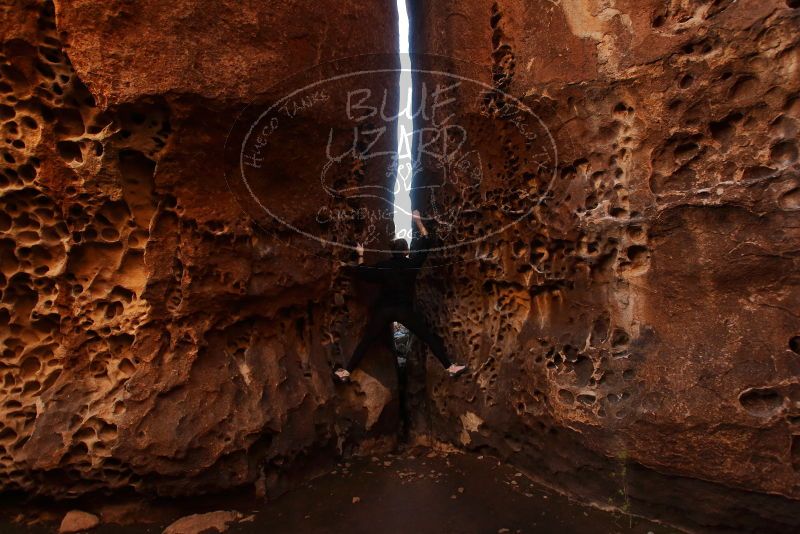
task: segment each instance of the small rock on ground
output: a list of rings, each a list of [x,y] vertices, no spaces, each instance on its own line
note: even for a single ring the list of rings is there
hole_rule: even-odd
[[[89,530],[95,528],[100,522],[99,518],[95,515],[90,513],[78,510],[72,510],[66,514],[61,523],[59,530],[59,534],[74,533]]]
[[[228,524],[234,521],[240,520],[243,516],[239,511],[217,511],[203,514],[195,514],[183,517],[170,524],[163,532],[163,534],[198,534],[214,530],[217,532],[225,532],[228,528]]]

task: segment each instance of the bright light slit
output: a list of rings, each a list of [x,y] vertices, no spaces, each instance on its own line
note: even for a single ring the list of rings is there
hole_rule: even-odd
[[[396,238],[403,238],[410,241],[411,237],[411,207],[410,192],[412,176],[411,141],[413,128],[411,107],[412,95],[409,48],[409,22],[406,4],[406,0],[397,0],[397,5],[399,29],[399,49],[401,69],[399,80],[399,114],[397,124],[398,152],[398,163],[394,191],[394,211],[393,215]]]

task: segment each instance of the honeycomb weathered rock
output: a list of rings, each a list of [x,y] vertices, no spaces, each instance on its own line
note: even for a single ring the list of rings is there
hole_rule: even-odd
[[[619,497],[589,472],[610,474],[626,464],[800,500],[800,361],[796,342],[800,326],[800,261],[798,129],[800,125],[800,10],[790,2],[674,1],[452,1],[414,3],[416,52],[455,57],[475,63],[485,83],[522,100],[549,127],[558,150],[558,162],[543,170],[505,113],[501,94],[488,91],[483,108],[464,106],[451,120],[469,130],[490,172],[477,198],[455,197],[443,202],[463,206],[459,239],[488,235],[537,201],[530,218],[470,249],[442,254],[443,267],[429,271],[419,293],[454,353],[474,369],[473,377],[453,383],[435,372],[427,385],[435,435],[472,448],[497,450],[553,485],[593,500]],[[550,189],[543,187],[554,169],[558,173]],[[496,137],[481,137],[490,126]]]
[[[424,396],[433,435],[472,449],[491,449],[564,491],[630,511],[646,501],[663,506],[714,494],[714,510],[681,510],[686,524],[797,526],[797,515],[784,512],[800,498],[800,339],[798,257],[800,78],[800,7],[795,0],[510,1],[439,0],[412,2],[415,50],[468,59],[491,90],[454,117],[480,145],[487,181],[463,196],[416,197],[422,209],[457,209],[461,224],[456,239],[489,237],[460,256],[444,253],[444,266],[425,274],[418,293],[455,356],[468,362],[474,374],[453,383],[431,371]],[[198,0],[123,2],[18,0],[0,11],[0,124],[3,164],[0,180],[0,488],[63,496],[99,489],[128,488],[170,494],[207,491],[255,482],[259,489],[274,489],[331,453],[381,439],[393,425],[391,366],[368,357],[371,376],[341,391],[330,383],[330,365],[351,350],[364,312],[330,262],[292,246],[293,235],[276,226],[262,230],[243,214],[225,185],[223,145],[235,116],[251,98],[290,73],[333,57],[395,50],[394,8],[327,0],[282,6]],[[540,117],[554,138],[558,158],[544,166],[533,158],[539,149],[504,114],[509,102],[503,92],[517,97]],[[497,231],[534,205],[527,220]]]
[[[358,389],[341,396],[330,378],[331,365],[352,349],[363,310],[331,263],[291,246],[291,236],[260,230],[244,215],[226,188],[223,170],[223,147],[235,113],[261,90],[291,73],[338,54],[391,50],[396,46],[391,11],[309,2],[293,11],[200,1],[135,3],[19,1],[0,9],[3,24],[0,93],[3,167],[0,180],[0,489],[64,496],[93,490],[131,487],[166,494],[207,491],[256,481],[264,490],[280,489],[284,478],[367,438],[378,440],[393,427],[396,410],[390,409],[393,368],[376,365],[374,372],[387,387]],[[342,40],[338,32],[354,30],[343,19],[359,19],[385,31]],[[305,38],[313,21],[319,41]],[[158,21],[173,24],[166,33]]]

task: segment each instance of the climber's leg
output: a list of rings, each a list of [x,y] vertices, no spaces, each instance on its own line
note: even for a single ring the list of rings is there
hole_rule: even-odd
[[[361,339],[345,368],[346,371],[351,372],[359,365],[370,345],[381,338],[386,331],[393,319],[392,319],[390,311],[383,307],[378,307],[373,310],[365,328]]]

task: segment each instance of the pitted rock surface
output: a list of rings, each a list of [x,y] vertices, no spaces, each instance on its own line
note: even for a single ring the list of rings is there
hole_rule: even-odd
[[[490,179],[472,196],[436,199],[463,211],[462,239],[492,235],[467,257],[433,256],[417,290],[426,314],[470,373],[455,382],[430,366],[426,384],[410,379],[417,429],[462,447],[495,452],[558,490],[627,511],[650,498],[666,505],[722,487],[710,516],[683,511],[695,524],[732,524],[726,510],[749,510],[761,520],[797,527],[797,517],[774,503],[800,499],[800,259],[800,146],[800,7],[796,0],[741,1],[729,0],[530,0],[411,2],[414,51],[457,57],[476,65],[486,85],[517,97],[533,110],[551,132],[559,154],[548,168],[533,163],[535,150],[503,116],[503,93],[487,91],[481,109],[454,117],[481,141]],[[0,177],[0,489],[61,496],[124,488],[167,495],[208,492],[253,483],[265,494],[284,487],[340,453],[379,443],[396,428],[394,369],[386,354],[371,354],[352,386],[341,390],[330,381],[331,363],[343,361],[356,343],[366,310],[335,264],[292,246],[293,235],[280,227],[256,227],[233,199],[224,180],[223,147],[233,119],[252,97],[290,74],[331,58],[396,50],[394,3],[305,2],[282,6],[200,1],[116,3],[17,0],[0,9],[0,124],[3,164]],[[537,207],[525,220],[493,234],[533,201]],[[487,119],[501,132],[497,138],[481,137]],[[740,491],[756,495],[749,506]]]
[[[377,364],[364,370],[385,385],[350,396],[340,395],[330,378],[331,365],[349,355],[364,317],[363,303],[352,298],[349,279],[339,277],[337,265],[292,246],[292,236],[279,229],[257,228],[241,210],[228,191],[223,173],[223,147],[234,117],[261,89],[332,55],[393,50],[396,39],[390,10],[296,5],[291,10],[201,2],[120,4],[21,0],[0,10],[3,22],[0,92],[3,167],[0,173],[0,378],[0,490],[20,490],[63,497],[98,489],[128,488],[165,494],[197,493],[259,481],[265,491],[280,487],[293,469],[307,470],[393,428],[394,370]],[[344,40],[339,32],[358,32],[354,19],[387,31]]]
[[[800,264],[798,129],[800,125],[800,10],[795,2],[669,1],[534,1],[530,2],[453,0],[414,3],[414,51],[453,57],[482,66],[484,83],[520,99],[547,124],[558,150],[558,161],[544,170],[531,158],[533,152],[508,120],[497,139],[482,139],[482,124],[504,124],[502,94],[488,91],[482,110],[466,110],[452,119],[478,140],[492,179],[475,196],[437,201],[462,205],[464,216],[462,239],[490,234],[534,201],[545,199],[526,220],[458,256],[442,254],[440,268],[431,268],[418,290],[454,356],[469,364],[473,374],[454,383],[429,364],[427,397],[434,435],[470,447],[497,451],[564,490],[601,499],[612,492],[588,488],[579,467],[613,471],[628,463],[737,488],[800,498],[800,357],[798,353]],[[557,173],[551,189],[544,187],[553,171]],[[527,199],[508,193],[524,189]]]

